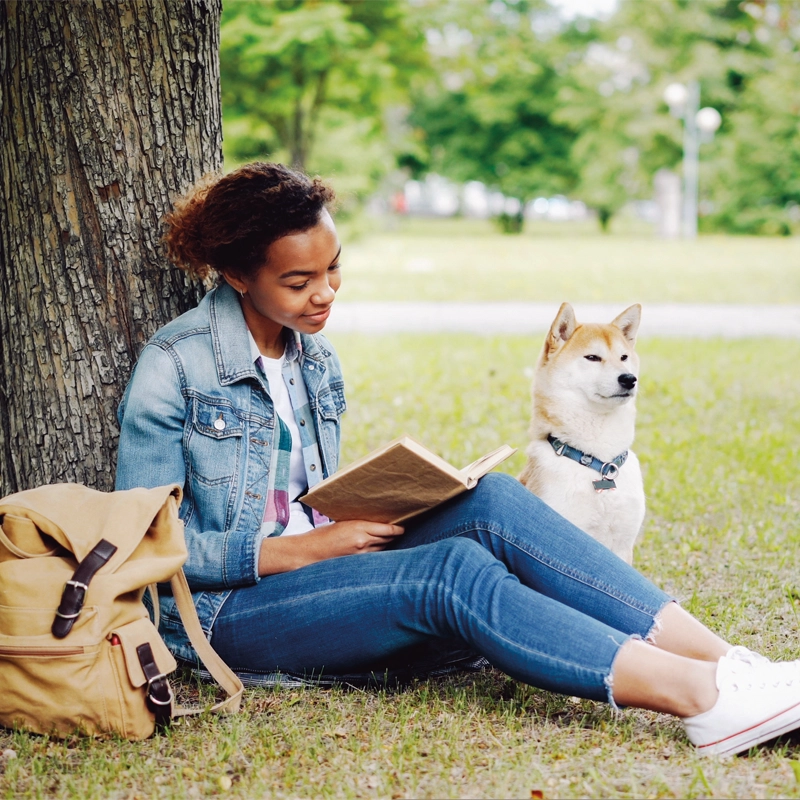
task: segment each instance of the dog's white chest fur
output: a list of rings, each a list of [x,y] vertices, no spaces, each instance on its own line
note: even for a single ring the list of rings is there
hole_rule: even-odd
[[[524,485],[567,519],[602,543],[631,564],[634,543],[641,528],[645,512],[645,497],[639,461],[630,448],[634,438],[636,384],[638,379],[638,358],[634,350],[641,309],[638,305],[629,308],[608,325],[577,325],[571,306],[563,304],[549,333],[537,365],[532,394],[531,442],[527,450],[528,462],[519,479]],[[602,479],[600,473],[564,455],[558,455],[547,438],[550,434],[578,450],[608,463],[627,450],[629,455],[614,479],[615,489],[598,492],[592,482]]]
[[[630,450],[627,459],[615,479],[616,489],[597,492],[592,482],[600,479],[599,473],[564,456],[558,457],[549,442],[540,440],[531,443],[526,451],[531,466],[525,485],[545,502],[567,519],[602,543],[627,562],[632,563],[634,543],[645,516],[645,500],[642,476],[638,459]]]

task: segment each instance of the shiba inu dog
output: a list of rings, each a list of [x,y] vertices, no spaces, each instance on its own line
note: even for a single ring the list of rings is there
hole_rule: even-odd
[[[630,449],[634,439],[636,396],[639,360],[634,348],[641,317],[641,305],[631,305],[609,324],[578,324],[573,308],[563,302],[546,338],[535,371],[532,389],[532,416],[529,431],[531,441],[527,449],[528,462],[518,480],[531,491],[566,518],[598,540],[627,562],[631,564],[634,543],[641,528],[645,512],[645,498],[639,461]]]

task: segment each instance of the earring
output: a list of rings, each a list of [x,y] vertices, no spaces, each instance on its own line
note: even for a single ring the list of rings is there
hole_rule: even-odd
[[[239,290],[240,295],[243,299],[244,294],[243,290]]]

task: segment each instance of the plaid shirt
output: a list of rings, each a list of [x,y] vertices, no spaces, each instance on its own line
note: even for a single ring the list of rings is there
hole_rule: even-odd
[[[287,338],[282,374],[300,435],[307,484],[310,489],[322,480],[322,464],[307,393],[300,367],[300,357],[302,353],[302,343],[298,332],[292,332],[292,336]],[[290,512],[289,481],[290,459],[292,447],[292,437],[287,425],[276,412],[275,417],[276,425],[273,441],[264,515],[261,531],[266,536],[280,536],[288,523]],[[250,333],[251,353],[263,374],[264,368],[258,348]],[[327,517],[312,509],[312,522],[315,527],[330,521]]]

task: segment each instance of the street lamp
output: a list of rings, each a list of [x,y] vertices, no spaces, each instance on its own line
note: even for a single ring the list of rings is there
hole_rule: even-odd
[[[699,156],[700,143],[710,142],[721,123],[721,115],[716,109],[709,107],[699,108],[700,90],[698,81],[690,81],[688,86],[680,83],[671,83],[665,88],[664,97],[673,115],[683,119],[683,188],[682,231],[684,238],[695,238],[697,234]]]

